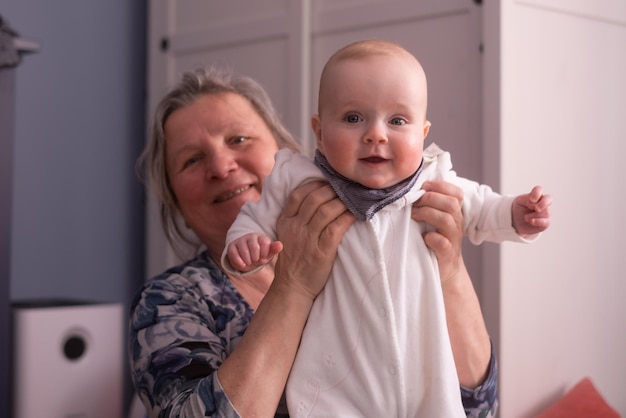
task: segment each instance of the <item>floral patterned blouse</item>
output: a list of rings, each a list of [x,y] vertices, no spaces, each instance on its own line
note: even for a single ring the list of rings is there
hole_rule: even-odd
[[[150,417],[240,417],[217,380],[216,370],[235,348],[248,326],[254,312],[225,275],[204,251],[194,259],[171,269],[145,283],[136,296],[131,306],[128,346],[132,378],[136,391],[146,406]],[[472,390],[461,387],[462,401],[467,417],[485,418],[495,416],[497,405],[497,362],[492,351],[490,368],[487,378],[481,386]],[[281,405],[275,417],[289,417]]]

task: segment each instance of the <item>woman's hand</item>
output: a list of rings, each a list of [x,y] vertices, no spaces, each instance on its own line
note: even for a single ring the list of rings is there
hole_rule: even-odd
[[[278,239],[282,242],[284,248],[278,257],[275,270],[275,281],[281,281],[308,296],[313,300],[320,293],[327,281],[337,253],[337,249],[346,231],[354,221],[354,217],[347,209],[337,196],[331,186],[327,182],[316,181],[301,186],[292,192],[277,222]]]
[[[463,200],[463,193],[461,189],[453,184],[442,181],[428,181],[422,187],[426,192],[423,197],[414,204],[412,211],[412,220],[425,222],[434,228],[434,231],[427,232],[424,236],[425,244],[434,251],[438,261],[442,284],[446,284],[450,280],[456,278],[460,272],[465,270],[462,254],[463,222],[462,204]]]
[[[336,196],[332,188],[326,182],[312,182],[297,188],[290,196],[277,223],[278,238],[285,247],[279,255],[275,267],[275,278],[256,311],[238,346],[219,368],[218,377],[230,400],[242,416],[274,416],[296,354],[303,330],[315,298],[327,282],[339,245],[344,233],[355,219]]]
[[[427,232],[424,237],[426,245],[434,251],[438,261],[449,335],[460,384],[467,388],[474,388],[483,383],[489,370],[491,351],[491,344],[478,299],[462,256],[463,219],[462,206],[463,194],[461,189],[449,183],[441,181],[424,182],[423,188],[427,192],[413,207],[412,218],[417,221],[424,221],[433,227],[435,231]]]

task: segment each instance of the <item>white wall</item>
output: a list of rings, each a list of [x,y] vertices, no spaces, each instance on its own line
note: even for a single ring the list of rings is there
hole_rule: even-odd
[[[488,278],[498,291],[499,300],[485,299],[489,315],[499,310],[499,318],[489,317],[490,325],[496,325],[501,367],[501,418],[531,417],[553,402],[582,377],[589,376],[609,403],[626,416],[626,304],[622,303],[626,293],[623,242],[626,232],[626,187],[622,178],[626,152],[626,128],[622,120],[626,114],[626,2],[526,1],[503,0],[500,4],[486,4],[486,34],[500,32],[500,45],[490,43],[490,36],[485,38],[487,61],[500,62],[497,70],[491,69],[497,88],[492,85],[485,87],[486,109],[491,110],[499,102],[499,117],[485,128],[487,144],[495,142],[494,135],[499,135],[500,141],[487,172],[499,172],[502,193],[516,193],[536,184],[542,184],[554,197],[552,226],[539,242],[528,246],[504,244],[501,248],[499,278]],[[485,123],[498,114],[485,112]]]

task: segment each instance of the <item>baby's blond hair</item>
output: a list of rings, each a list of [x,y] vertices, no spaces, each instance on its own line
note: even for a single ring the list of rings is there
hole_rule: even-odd
[[[321,74],[318,101],[318,112],[320,112],[319,106],[322,102],[322,95],[326,84],[329,71],[334,65],[342,61],[354,59],[356,60],[374,56],[401,56],[415,62],[418,73],[417,75],[426,80],[425,72],[416,57],[402,46],[392,41],[370,39],[353,42],[339,49],[329,58],[324,67]]]

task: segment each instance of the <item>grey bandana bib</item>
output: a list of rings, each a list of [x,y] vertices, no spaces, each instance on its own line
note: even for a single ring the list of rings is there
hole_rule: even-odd
[[[331,167],[326,158],[319,150],[316,150],[314,161],[317,167],[319,167],[339,197],[347,207],[359,220],[364,221],[369,220],[380,210],[405,195],[414,185],[421,171],[423,165],[423,161],[416,172],[406,179],[392,186],[382,189],[371,189],[344,177]]]

